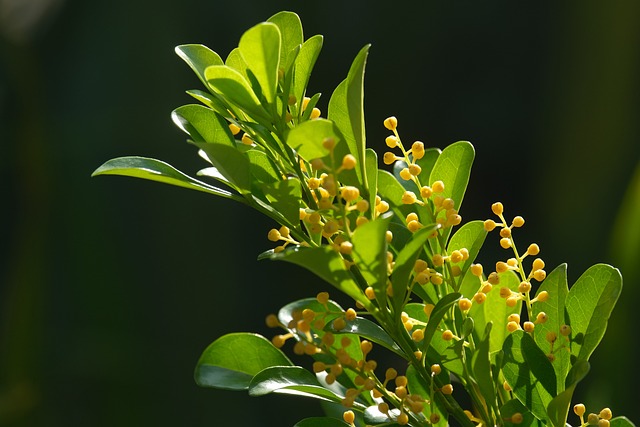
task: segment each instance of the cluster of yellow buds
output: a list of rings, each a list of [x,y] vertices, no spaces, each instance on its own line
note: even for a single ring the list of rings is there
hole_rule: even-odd
[[[587,416],[586,421],[584,416],[586,412],[585,404],[576,404],[573,408],[575,414],[580,417],[581,427],[589,426],[608,427],[610,426],[610,421],[613,416],[612,412],[610,408],[605,408],[601,410],[598,414],[594,413],[589,413]]]
[[[281,245],[276,247],[274,250],[276,253],[284,250],[288,244],[300,245],[300,243],[291,237],[289,228],[285,226],[282,226],[278,229],[272,228],[268,233],[268,239],[273,242],[283,241],[284,243]]]
[[[484,272],[482,264],[478,263],[471,265],[470,269],[471,273],[479,279],[480,283],[479,287],[477,291],[474,295],[472,299],[476,304],[482,304],[486,299],[488,293],[492,290],[495,285],[499,284],[500,279],[497,273],[493,272],[489,274],[485,280],[484,277]]]

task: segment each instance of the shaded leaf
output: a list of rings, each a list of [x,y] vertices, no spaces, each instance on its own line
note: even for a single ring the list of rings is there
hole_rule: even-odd
[[[182,106],[174,110],[171,115],[173,122],[196,142],[218,143],[230,146],[235,148],[235,140],[225,119],[210,109],[200,105],[191,104]]]
[[[585,377],[589,371],[590,367],[588,362],[580,359],[572,368],[567,379],[566,390],[563,383],[563,391],[553,398],[549,404],[547,410],[548,415],[552,425],[556,427],[564,427],[566,424],[570,406],[571,406],[572,397],[577,383]]]
[[[346,322],[346,327],[339,331],[335,330],[330,323],[326,329],[334,333],[352,333],[382,346],[402,357],[406,357],[404,353],[391,337],[377,324],[365,318],[360,317],[356,317],[356,319]]]
[[[225,65],[209,66],[205,71],[205,77],[209,85],[212,89],[259,121],[270,122],[270,116],[263,108],[259,100],[253,91],[248,81],[237,70]]]
[[[206,68],[212,65],[223,65],[223,62],[220,56],[215,52],[203,45],[199,44],[186,44],[177,46],[175,49],[176,54],[185,61],[196,74],[206,87],[207,85],[208,87],[204,72]]]
[[[341,140],[333,122],[325,119],[317,119],[304,122],[295,127],[288,132],[286,139],[286,143],[298,153],[303,158],[309,161],[313,159],[325,157],[330,152],[323,146],[323,142],[327,139],[333,139],[336,144]]]
[[[320,35],[315,35],[303,43],[294,63],[295,69],[292,92],[296,97],[298,108],[301,108],[302,102],[305,95],[309,79],[313,68],[321,50],[323,43],[323,37]],[[307,111],[309,114],[313,107],[310,103]]]
[[[274,366],[262,370],[253,377],[249,386],[249,395],[255,397],[273,393],[288,394],[314,398],[336,402],[340,402],[342,398],[329,390],[323,387],[318,381],[315,375],[305,369],[298,366]]]
[[[195,380],[199,386],[233,390],[248,390],[252,377],[264,369],[275,366],[293,366],[292,362],[278,349],[269,341],[260,335],[248,333],[232,333],[219,338],[207,347],[198,361],[195,372]]]
[[[449,254],[455,250],[459,250],[465,247],[469,252],[469,258],[461,263],[458,264],[461,269],[461,273],[460,278],[463,278],[469,268],[477,256],[484,242],[487,235],[487,231],[485,231],[483,221],[477,220],[466,223],[457,230],[451,238],[448,244],[447,250]],[[458,289],[461,287],[458,283]]]
[[[381,306],[386,306],[385,302],[387,297],[386,291],[387,283],[387,250],[386,233],[390,219],[388,215],[366,223],[357,227],[352,236],[353,250],[352,256],[359,270],[369,286],[373,287],[377,299]]]
[[[193,144],[206,153],[207,157],[210,161],[217,169],[234,187],[238,191],[243,194],[248,194],[251,190],[251,179],[250,164],[247,156],[237,150],[234,146],[218,143],[193,142]]]
[[[438,157],[429,178],[430,184],[436,181],[440,180],[444,182],[444,192],[440,195],[446,198],[450,198],[454,200],[456,210],[460,209],[469,179],[471,168],[475,155],[475,151],[472,145],[466,141],[460,141],[452,144],[445,148]]]
[[[547,407],[557,393],[555,373],[549,360],[543,351],[539,349],[532,337],[521,330],[517,330],[509,335],[505,340],[503,347],[504,355],[504,364],[502,369],[506,380],[513,390],[515,395],[539,420],[547,420]]]
[[[288,224],[299,224],[299,213],[301,194],[300,182],[295,177],[290,179],[279,181],[269,184],[262,184],[261,187],[270,204],[274,207],[274,209],[281,213],[283,217],[287,219]]]

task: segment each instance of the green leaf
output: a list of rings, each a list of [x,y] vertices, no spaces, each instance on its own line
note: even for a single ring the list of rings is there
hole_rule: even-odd
[[[550,350],[550,344],[546,338],[548,333],[555,333],[559,340],[556,344],[555,348],[566,345],[565,339],[560,333],[560,327],[565,324],[565,301],[568,293],[567,272],[567,264],[562,264],[553,270],[542,283],[536,294],[537,295],[544,291],[548,292],[548,299],[545,301],[539,301],[534,304],[532,313],[534,320],[541,311],[548,315],[547,321],[536,325],[534,332],[535,341],[542,351],[547,352]],[[552,364],[556,374],[558,392],[562,392],[565,388],[565,382],[570,366],[570,354],[565,348],[554,352],[554,360]]]
[[[375,209],[375,204],[377,193],[378,165],[378,160],[376,152],[372,149],[368,148],[365,151],[365,168],[367,176],[369,195],[369,202],[371,210]]]
[[[225,119],[210,109],[201,105],[192,104],[182,106],[174,110],[171,115],[173,122],[196,142],[218,143],[230,146],[235,148],[235,140]]]
[[[281,39],[281,43],[280,64],[290,64],[289,55],[303,43],[303,29],[301,21],[298,15],[295,13],[287,11],[282,11],[270,17],[267,21],[275,24],[279,28]]]
[[[313,159],[324,157],[330,153],[323,145],[324,139],[333,139],[336,144],[341,140],[333,122],[325,119],[317,119],[304,122],[295,127],[288,132],[286,139],[286,143],[298,153],[303,158],[309,161]]]
[[[330,390],[323,387],[312,373],[298,366],[273,366],[265,369],[256,374],[251,381],[249,387],[249,395],[254,397],[266,395],[272,393],[288,394],[314,398],[334,402],[340,402],[342,398]]]
[[[502,416],[505,420],[504,425],[506,427],[543,427],[546,425],[532,415],[532,414],[518,399],[514,399],[507,402],[501,407],[500,412]],[[509,420],[515,413],[520,413],[523,418],[521,423],[514,423]]]
[[[425,149],[425,153],[423,157],[415,162],[421,167],[421,175],[424,176],[430,176],[430,175],[437,160],[441,153],[440,149],[432,147]],[[429,185],[433,183],[431,182],[426,184]]]
[[[188,90],[185,92],[226,119],[230,120],[232,117],[228,110],[228,108],[223,100],[218,96],[205,91],[197,90]]]
[[[226,59],[224,64],[232,68],[237,71],[249,82],[250,80],[249,76],[247,73],[248,67],[241,53],[239,48],[233,48],[229,53]]]
[[[473,373],[479,389],[488,406],[492,408],[494,413],[497,412],[496,387],[493,380],[489,350],[490,350],[490,342],[491,332],[493,324],[487,323],[485,329],[484,334],[476,347],[476,350],[473,354],[472,359]]]
[[[238,191],[242,194],[249,194],[251,190],[251,179],[250,164],[247,156],[240,152],[234,146],[218,143],[194,142],[192,143],[205,153],[210,161],[217,169],[234,187]]]
[[[635,424],[627,418],[623,416],[619,416],[621,417],[616,417],[610,420],[610,427],[635,427]]]
[[[301,102],[305,95],[306,90],[311,73],[317,59],[322,48],[323,42],[323,37],[320,35],[315,35],[304,42],[295,60],[295,71],[292,92],[295,96],[299,106],[301,106]]]
[[[364,74],[369,45],[366,45],[358,54],[352,64],[346,79],[340,83],[333,93],[329,102],[328,118],[336,123],[339,130],[344,137],[351,153],[357,160],[356,172],[358,179],[363,188],[367,189],[365,166],[365,136],[364,113]]]
[[[477,256],[485,240],[487,233],[485,230],[483,221],[477,220],[466,223],[454,233],[449,242],[447,249],[448,253],[465,248],[469,251],[469,258],[460,265],[461,271],[461,279],[465,274]]]
[[[399,319],[401,311],[401,306],[404,302],[406,294],[409,284],[409,280],[416,261],[422,252],[424,246],[432,232],[436,229],[436,225],[431,227],[426,227],[411,235],[410,239],[404,245],[396,257],[393,272],[391,278],[393,289],[393,294],[394,308]],[[418,283],[414,286],[420,286]]]
[[[386,233],[391,216],[387,215],[366,223],[357,227],[352,236],[353,250],[352,256],[359,270],[369,286],[373,287],[377,298],[381,306],[385,306],[387,281],[387,250]]]
[[[339,331],[335,330],[330,322],[325,329],[335,333],[352,333],[382,346],[402,357],[406,357],[404,353],[391,337],[377,324],[365,318],[358,317],[351,321],[346,321],[346,327]]]
[[[294,425],[294,427],[346,427],[350,426],[343,421],[335,418],[323,417],[313,417],[309,418],[305,418]]]
[[[248,113],[255,119],[262,122],[270,122],[270,115],[265,111],[257,97],[253,91],[248,81],[237,70],[225,65],[209,66],[205,71],[205,77],[211,89],[218,93],[241,109]]]
[[[483,334],[485,325],[491,322],[493,326],[490,341],[490,353],[493,353],[501,349],[508,334],[507,328],[506,328],[508,316],[514,313],[520,313],[522,304],[519,300],[515,307],[508,307],[504,299],[499,296],[499,288],[506,287],[516,292],[520,281],[516,275],[510,271],[499,274],[499,284],[494,286],[493,290],[486,294],[486,299],[484,303],[480,304],[473,304],[469,314],[475,321],[477,334]],[[478,280],[478,287],[481,285]]]
[[[246,153],[250,163],[251,174],[253,177],[254,183],[258,183],[271,184],[282,180],[281,174],[278,171],[273,164],[271,160],[264,151],[253,149],[249,149]]]
[[[306,268],[355,300],[358,301],[368,308],[372,308],[372,304],[366,297],[363,292],[354,281],[350,273],[346,268],[343,258],[329,246],[322,246],[311,248],[299,247],[288,249],[282,252],[270,254],[270,258],[274,260],[281,260],[290,262]]]
[[[475,155],[474,147],[468,141],[460,141],[452,144],[444,149],[437,159],[429,178],[430,185],[439,180],[444,182],[444,192],[440,195],[446,198],[450,198],[454,200],[456,209],[460,210],[466,188],[469,180],[471,168]]]
[[[275,366],[293,366],[292,362],[278,349],[269,341],[260,335],[248,333],[232,333],[219,338],[207,347],[199,359],[195,371],[195,380],[199,386],[233,390],[248,390],[252,377],[267,368]]]
[[[208,87],[204,72],[206,68],[212,65],[223,65],[223,62],[220,56],[215,52],[203,45],[199,44],[186,44],[177,46],[175,49],[176,54],[185,61],[196,74],[206,87],[207,85]]]
[[[432,340],[442,320],[450,309],[460,298],[461,294],[453,292],[446,295],[439,300],[432,311],[425,329],[422,347],[423,354],[426,354],[428,347],[432,342]]]
[[[566,309],[569,320],[568,324],[571,326],[571,355],[579,360],[587,360],[601,340],[605,332],[609,318],[622,289],[622,276],[618,270],[608,265],[600,264],[591,267],[581,276],[569,291],[566,301]]]
[[[238,195],[230,192],[210,185],[190,177],[164,162],[155,159],[133,156],[110,159],[93,172],[92,176],[105,175],[119,175],[140,178],[195,190],[231,199],[244,203],[246,203],[244,199]]]
[[[262,184],[261,188],[271,205],[287,219],[288,223],[292,225],[299,224],[299,213],[301,194],[301,189],[299,180],[295,178],[291,178],[286,180],[280,181],[270,184]]]
[[[516,396],[539,420],[547,420],[547,407],[556,394],[556,381],[554,369],[545,354],[536,344],[532,337],[520,329],[508,335],[503,345],[504,359],[503,371],[505,378]]]
[[[589,371],[590,367],[588,361],[580,360],[572,368],[567,379],[566,390],[563,385],[563,391],[553,398],[549,405],[548,404],[547,412],[552,425],[556,427],[565,427],[573,394],[577,383],[583,379]]]
[[[246,31],[242,36],[239,43],[239,50],[246,63],[258,82],[261,88],[263,97],[270,106],[275,102],[278,79],[278,70],[280,66],[281,37],[279,28],[276,24],[269,22],[265,22],[257,25]]]
[[[426,397],[432,394],[422,381],[414,366],[410,365],[407,368],[405,375],[407,377],[408,387],[410,394]],[[445,408],[441,408],[441,401],[437,399],[434,406],[434,411],[431,410],[431,405],[427,404],[424,405],[423,413],[428,420],[433,412],[437,413],[440,417],[438,422],[430,425],[438,427],[446,427],[448,424],[448,414]]]

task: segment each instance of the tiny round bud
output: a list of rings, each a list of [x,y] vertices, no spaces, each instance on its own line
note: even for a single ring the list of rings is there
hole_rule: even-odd
[[[514,413],[511,417],[511,422],[514,424],[518,424],[522,423],[523,419],[523,415],[520,413]]]
[[[516,296],[511,296],[506,299],[506,305],[509,307],[515,307],[519,299],[520,298],[514,297]]]
[[[457,263],[463,260],[463,258],[462,254],[459,250],[455,250],[451,253],[450,258],[451,262],[453,263]]]
[[[377,407],[380,412],[386,414],[389,412],[389,407],[388,403],[384,402],[380,402]]]
[[[520,315],[516,313],[515,313],[508,315],[508,321],[510,322],[514,321],[513,322],[519,323],[520,321]]]
[[[412,334],[412,340],[416,342],[419,342],[423,340],[424,336],[424,329],[416,329]]]
[[[453,392],[453,385],[451,384],[446,384],[441,388],[441,392],[446,395],[451,395]]]
[[[532,266],[532,270],[536,270],[543,269],[545,266],[545,264],[543,260],[539,258],[536,258],[533,262]]]
[[[434,412],[430,415],[429,420],[431,423],[432,424],[436,424],[441,420],[440,415]]]
[[[536,296],[537,301],[544,302],[548,300],[548,292],[546,291],[542,291],[538,293],[537,298]]]
[[[252,145],[253,143],[253,141],[250,136],[246,133],[244,133],[241,139],[242,143],[245,145]]]
[[[353,424],[355,420],[355,415],[353,411],[349,410],[343,413],[343,420],[348,424],[354,425]]]
[[[320,109],[314,107],[310,115],[310,119],[315,119],[319,117],[320,117],[321,113]]]
[[[395,382],[396,386],[399,386],[406,387],[408,383],[408,380],[406,376],[398,376],[395,378]]]
[[[280,326],[279,321],[276,315],[274,314],[270,314],[266,317],[265,322],[268,328],[274,328]]]
[[[345,328],[346,326],[346,322],[344,318],[343,317],[339,317],[335,319],[332,324],[334,330],[339,331]]]
[[[432,197],[431,196],[433,192],[430,186],[424,186],[422,188],[421,186],[420,192],[421,196],[426,199],[430,197]]]
[[[412,204],[416,203],[417,199],[416,194],[410,191],[405,191],[401,199],[403,204]]]
[[[610,427],[610,421],[606,419],[600,419],[598,422],[598,427]]]
[[[385,142],[388,147],[391,148],[396,148],[398,145],[398,138],[394,135],[390,135],[385,138]]]
[[[528,282],[521,282],[518,287],[518,291],[521,293],[529,293],[532,287],[530,283]]]
[[[599,420],[599,419],[598,415],[594,413],[590,413],[587,418],[587,423],[593,425],[598,424]]]
[[[342,168],[346,170],[350,170],[354,168],[356,165],[356,159],[352,154],[348,154],[343,157],[342,164]]]
[[[511,321],[507,323],[507,330],[512,333],[513,332],[514,332],[520,328],[519,324],[513,321]]]
[[[397,118],[394,116],[390,116],[384,120],[384,125],[387,129],[392,131],[396,129],[398,124]]]
[[[506,391],[512,391],[512,389],[510,385],[509,385],[507,381],[504,381],[503,384],[503,389]]]
[[[546,277],[546,271],[542,269],[537,269],[539,270],[535,270],[533,274],[533,278],[539,282],[542,282]]]
[[[321,292],[317,294],[316,299],[319,303],[324,305],[328,302],[329,298],[329,293],[327,292]]]
[[[472,264],[470,268],[471,271],[473,275],[481,278],[483,274],[483,268],[481,264]]]
[[[396,419],[397,424],[402,425],[407,425],[409,421],[409,418],[407,414],[403,412],[399,414]]]
[[[396,386],[395,392],[396,396],[400,399],[404,399],[408,394],[408,392],[405,386],[398,386],[397,388]]]
[[[383,156],[383,161],[386,165],[390,165],[394,163],[397,159],[396,155],[391,152],[385,152]]]
[[[404,180],[409,181],[407,180],[411,180],[412,176],[411,172],[410,172],[409,168],[403,168],[399,173],[400,177]]]
[[[575,404],[573,408],[574,413],[579,416],[582,417],[586,411],[586,409],[584,404]]]
[[[275,242],[279,240],[280,240],[281,236],[280,232],[276,229],[274,228],[269,231],[268,236],[267,235],[269,241]]]
[[[501,229],[499,233],[501,237],[506,238],[512,237],[511,236],[511,229],[506,227],[505,227]]]
[[[352,253],[353,249],[353,245],[352,243],[348,241],[345,241],[340,244],[340,253],[347,255],[349,255]]]
[[[412,145],[411,149],[411,153],[412,153],[414,159],[421,159],[424,155],[425,154],[424,143],[420,141],[415,141]]]
[[[431,373],[435,375],[439,375],[441,372],[441,366],[438,364],[432,364],[430,368]]]
[[[444,185],[443,181],[435,181],[431,186],[433,192],[436,193],[442,193],[444,190]]]
[[[397,372],[394,368],[388,368],[385,372],[385,381],[388,381],[396,378],[398,373]]]
[[[551,331],[546,334],[545,339],[550,343],[552,343],[556,341],[557,337],[557,335],[553,332]]]
[[[500,246],[505,249],[507,249],[511,247],[512,246],[512,242],[511,239],[507,238],[502,238],[500,241]]]
[[[484,221],[484,227],[485,231],[489,232],[493,230],[497,225],[494,220],[489,219]]]
[[[453,335],[452,331],[447,329],[442,334],[442,339],[446,341],[448,341],[452,340],[454,335]]]
[[[498,216],[502,215],[504,209],[502,203],[498,202],[497,202],[493,204],[492,203],[491,209],[494,214]]]
[[[486,294],[483,292],[479,292],[474,295],[473,299],[477,304],[481,304],[486,301]]]
[[[509,267],[507,263],[500,261],[496,263],[496,270],[498,273],[502,273],[507,271],[508,269],[509,271]]]
[[[612,416],[612,412],[610,408],[605,408],[601,410],[599,414],[599,417],[606,420],[611,420]]]
[[[517,216],[513,219],[512,224],[513,226],[518,228],[523,226],[525,222],[524,218],[521,216]]]
[[[411,164],[408,169],[411,175],[413,176],[417,176],[421,173],[421,169],[422,170],[420,166],[416,164]]]
[[[357,315],[356,316],[356,312],[353,308],[349,308],[345,313],[345,316],[346,320],[351,321],[355,320]]]
[[[466,298],[463,298],[458,301],[458,304],[461,311],[467,311],[471,308],[472,304],[472,301]]]
[[[534,243],[530,245],[529,246],[526,252],[527,252],[528,255],[537,255],[540,251],[540,249],[538,245]]]
[[[533,332],[535,328],[535,324],[532,322],[528,321],[524,323],[523,328],[525,332],[531,333]]]
[[[548,317],[546,313],[545,312],[541,312],[537,314],[535,321],[536,324],[541,324],[545,323],[548,319]]]

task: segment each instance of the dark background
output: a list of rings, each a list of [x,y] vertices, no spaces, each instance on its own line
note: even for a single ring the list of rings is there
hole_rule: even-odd
[[[135,154],[163,159],[191,174],[204,165],[169,118],[171,110],[192,100],[183,91],[200,86],[198,80],[173,52],[175,44],[203,43],[225,57],[246,29],[283,9],[299,12],[307,35],[325,34],[325,42],[309,90],[325,94],[319,103],[324,112],[332,89],[345,77],[351,60],[364,44],[373,43],[367,69],[365,102],[369,145],[382,150],[385,116],[397,115],[404,140],[422,139],[429,146],[441,147],[460,139],[472,140],[478,153],[462,214],[464,219],[489,218],[491,202],[503,200],[508,216],[523,215],[528,223],[516,236],[522,247],[535,240],[541,247],[548,270],[567,261],[571,283],[590,265],[606,261],[622,268],[626,286],[603,343],[594,355],[592,372],[579,389],[579,398],[595,413],[605,406],[638,422],[638,336],[633,315],[638,299],[638,217],[621,203],[628,189],[640,157],[640,3],[634,1],[534,2],[421,1],[296,1],[0,0],[0,426],[156,426],[191,425],[288,426],[305,416],[320,414],[317,404],[298,398],[277,396],[254,399],[240,393],[199,389],[191,377],[200,352],[219,335],[236,331],[255,331],[272,336],[263,324],[264,316],[295,298],[312,296],[325,287],[309,274],[293,266],[256,260],[256,255],[272,246],[265,236],[272,223],[244,207],[202,194],[129,178],[89,177],[92,171],[110,157]],[[495,249],[486,262],[505,257],[494,239],[486,244]]]

